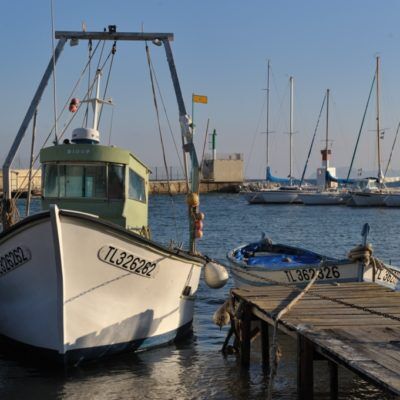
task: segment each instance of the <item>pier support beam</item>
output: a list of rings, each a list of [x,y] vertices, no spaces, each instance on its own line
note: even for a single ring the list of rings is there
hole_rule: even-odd
[[[265,371],[265,372],[269,373],[270,366],[269,361],[269,354],[270,356],[269,347],[269,328],[268,323],[262,320],[260,320],[261,340],[262,361],[262,365]]]
[[[313,377],[313,356],[314,351],[312,342],[307,339],[299,334],[297,342],[297,382],[298,398],[301,400],[313,400],[313,388],[314,384]]]
[[[328,359],[328,364],[330,379],[330,399],[333,400],[337,400],[338,398],[338,368],[337,364],[329,360]]]
[[[252,321],[251,314],[251,307],[248,303],[244,307],[241,320],[240,321],[240,357],[241,365],[247,368],[250,364],[250,356],[251,334],[251,319]]]

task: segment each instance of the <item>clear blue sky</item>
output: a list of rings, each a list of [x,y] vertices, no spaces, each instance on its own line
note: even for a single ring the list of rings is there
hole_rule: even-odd
[[[84,20],[89,30],[101,30],[109,24],[116,24],[119,31],[139,31],[143,22],[145,31],[174,32],[173,50],[187,108],[191,111],[191,92],[208,95],[209,104],[195,106],[198,150],[200,154],[207,120],[210,119],[210,128],[218,130],[217,150],[222,153],[239,152],[244,154],[247,177],[264,177],[265,159],[265,112],[266,60],[270,58],[272,67],[270,129],[276,132],[271,137],[270,163],[275,174],[285,176],[288,172],[288,140],[289,102],[288,79],[291,74],[295,80],[294,130],[295,175],[300,176],[326,87],[331,89],[330,136],[333,141],[333,164],[339,167],[348,166],[360,124],[375,67],[375,55],[381,56],[381,126],[386,129],[383,144],[383,161],[387,160],[397,124],[400,119],[400,23],[400,2],[392,0],[284,1],[253,0],[249,1],[224,0],[180,1],[121,1],[88,0],[79,2],[54,0],[56,30],[79,30]],[[4,160],[50,57],[51,51],[50,0],[3,2],[0,23],[2,42],[0,70],[0,97],[1,129],[0,163]],[[161,153],[154,113],[143,44],[118,45],[113,76],[109,91],[115,102],[112,142],[131,149],[150,166],[162,165]],[[86,45],[82,43],[78,48],[66,46],[57,70],[57,90],[61,97],[69,92],[86,62]],[[371,103],[355,167],[367,170],[376,169],[375,138],[375,102]],[[178,140],[177,109],[168,77],[163,48],[151,47],[153,59],[176,136]],[[52,122],[51,83],[41,105],[38,137],[42,139],[47,135]],[[325,123],[322,119],[308,174],[313,173],[319,164]],[[110,124],[105,117],[102,129],[103,143],[107,142]],[[168,164],[179,165],[170,143],[168,147]],[[25,141],[19,160],[26,160],[29,140]],[[393,164],[394,169],[400,169],[398,148]],[[168,139],[167,124],[162,120],[163,131]],[[58,108],[66,100],[58,99]],[[73,127],[79,126],[80,116]],[[83,87],[77,96],[82,97]]]

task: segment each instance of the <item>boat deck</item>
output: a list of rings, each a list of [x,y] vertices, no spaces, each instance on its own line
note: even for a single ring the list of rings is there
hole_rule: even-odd
[[[360,282],[335,285],[315,285],[278,321],[278,329],[296,338],[298,342],[298,391],[300,399],[311,399],[313,395],[313,360],[318,356],[327,359],[331,368],[331,398],[337,398],[337,365],[344,366],[381,389],[397,396],[400,395],[400,293],[373,283]],[[250,322],[255,319],[261,321],[263,362],[268,364],[269,350],[268,325],[273,325],[277,314],[299,295],[299,289],[279,286],[260,287],[233,289],[231,293],[234,303],[241,302],[244,310],[241,317],[239,340],[242,365],[248,365],[250,358]]]

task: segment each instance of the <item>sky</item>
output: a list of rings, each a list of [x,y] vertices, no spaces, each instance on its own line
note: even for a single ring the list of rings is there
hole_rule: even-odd
[[[293,142],[294,176],[301,175],[326,89],[330,88],[329,134],[333,165],[344,171],[350,164],[375,69],[375,56],[380,56],[380,124],[384,132],[382,143],[382,162],[385,169],[400,118],[400,23],[400,2],[392,0],[373,1],[369,0],[291,0],[236,0],[168,1],[88,0],[73,3],[63,0],[53,0],[55,30],[81,30],[83,21],[89,31],[101,31],[110,24],[116,25],[118,31],[174,32],[173,52],[187,110],[192,114],[191,93],[208,96],[208,104],[194,104],[195,140],[198,153],[201,158],[207,123],[217,132],[217,153],[243,153],[246,178],[261,178],[265,176],[266,152],[266,95],[267,59],[271,61],[270,100],[270,166],[275,176],[288,176],[289,165],[289,77],[294,76]],[[2,126],[0,133],[0,163],[3,163],[51,56],[51,0],[29,0],[9,1],[1,0],[0,29],[2,40],[0,71],[0,111]],[[100,127],[102,144],[110,143],[129,149],[152,168],[163,165],[160,141],[143,43],[118,43],[107,93],[115,105],[104,110]],[[61,110],[88,59],[87,42],[75,47],[66,46],[56,69],[56,110]],[[150,45],[151,57],[177,146],[181,143],[177,107],[163,48]],[[376,132],[376,98],[374,93],[367,114],[354,164],[355,171],[360,168],[364,173],[377,170]],[[50,131],[54,119],[53,86],[51,80],[39,108],[35,152],[39,150]],[[325,110],[319,126],[307,173],[310,177],[320,164],[320,151],[325,145]],[[174,168],[179,162],[160,100],[161,129],[165,143],[168,164]],[[28,160],[31,132],[30,127],[14,163],[14,167],[24,166]],[[82,108],[65,133],[65,137],[71,137],[71,130],[82,125]],[[89,77],[85,74],[74,96],[83,99]],[[400,170],[399,146],[394,151],[391,169]],[[62,130],[71,116],[67,111],[60,120],[58,129]],[[107,80],[108,66],[103,72],[102,88]],[[108,43],[103,55],[111,50]]]

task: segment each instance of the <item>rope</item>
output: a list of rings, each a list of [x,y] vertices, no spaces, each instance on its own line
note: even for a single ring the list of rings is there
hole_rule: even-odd
[[[374,75],[371,86],[366,105],[362,119],[362,120],[355,146],[351,161],[346,180],[346,183],[348,183],[356,153],[357,151],[358,146],[364,123],[367,111],[372,93],[373,90],[376,77],[376,73]]]
[[[151,59],[150,58],[151,66],[151,67],[153,74],[154,79],[161,102],[169,130],[171,136],[173,141],[177,157],[182,171],[185,176],[185,170],[183,166],[181,158],[173,132],[164,101],[155,71],[153,64]],[[187,181],[187,175],[185,178],[186,178]]]
[[[153,73],[151,66],[151,60],[149,48],[146,41],[145,48],[146,54],[149,70],[150,79],[151,83],[153,99],[157,120],[157,122],[162,151],[164,166],[166,172],[168,191],[172,204],[172,208],[174,216],[174,220],[176,236],[178,237],[178,231],[176,219],[176,212],[172,194],[171,190],[170,179],[166,157],[165,147],[164,144],[162,131],[160,122],[160,118],[155,88],[155,84],[154,80]]]
[[[299,187],[301,187],[304,181],[304,179],[308,165],[309,159],[311,154],[315,139],[319,124],[320,120],[327,97],[325,93],[317,121],[314,131],[314,132],[307,157],[304,167],[302,175],[300,180]]]

